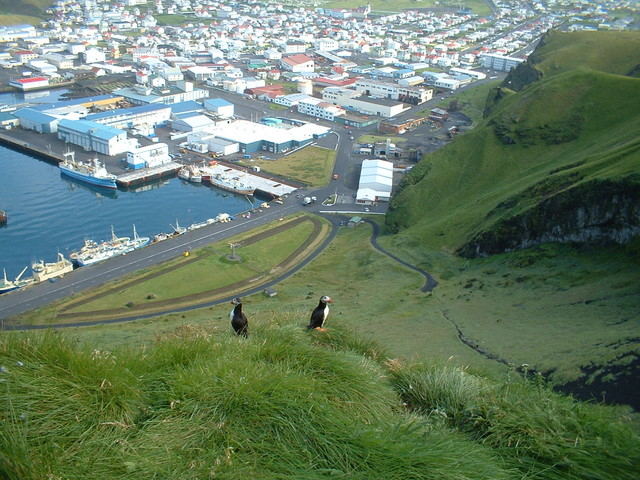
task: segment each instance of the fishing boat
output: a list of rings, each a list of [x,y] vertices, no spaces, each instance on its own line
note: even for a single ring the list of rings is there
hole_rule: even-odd
[[[129,241],[129,244],[132,248],[132,250],[136,249],[141,248],[149,244],[151,238],[147,237],[142,237],[138,236],[135,225],[134,223],[133,228],[133,239]]]
[[[82,182],[101,187],[113,189],[117,188],[115,175],[108,173],[104,165],[96,157],[88,162],[77,161],[72,157],[67,157],[59,166],[61,173]]]
[[[47,263],[42,260],[38,262],[33,263],[31,267],[33,272],[33,280],[37,283],[61,276],[72,271],[73,271],[73,263],[67,259],[60,253],[58,253],[58,260],[55,262]]]
[[[3,225],[7,223],[8,218],[7,214],[4,210],[0,210],[0,225]]]
[[[208,177],[209,183],[215,187],[237,194],[253,196],[255,189],[249,185],[245,184],[241,181],[239,176],[235,176],[223,173],[216,173]]]
[[[176,221],[176,226],[170,225],[174,231],[173,235],[181,235],[185,233],[186,233],[187,229],[185,227],[181,227],[179,224],[177,218]]]
[[[202,174],[196,166],[192,165],[188,165],[181,168],[178,173],[178,177],[184,180],[189,181],[195,183],[202,183]]]
[[[22,275],[24,274],[28,267],[29,266],[25,266],[25,267],[16,278],[12,281],[7,279],[6,270],[3,269],[3,278],[0,282],[0,294],[6,293],[17,289],[22,288],[33,283],[33,278],[21,279]]]
[[[80,266],[85,266],[103,261],[116,256],[126,254],[134,249],[130,237],[118,237],[115,233],[113,225],[111,228],[111,239],[98,244],[91,240],[85,240],[85,244],[81,250],[77,252],[73,252],[69,257]]]

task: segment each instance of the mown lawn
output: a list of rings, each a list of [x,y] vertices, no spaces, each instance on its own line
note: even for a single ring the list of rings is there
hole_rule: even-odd
[[[302,182],[314,187],[326,185],[329,181],[336,157],[336,153],[334,150],[313,146],[308,146],[289,155],[274,160],[258,159],[251,161],[243,161],[242,164],[249,166],[258,166],[264,171]]]

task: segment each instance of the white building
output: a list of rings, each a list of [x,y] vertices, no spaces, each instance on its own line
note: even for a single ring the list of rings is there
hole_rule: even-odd
[[[505,56],[496,54],[483,54],[480,58],[484,68],[488,68],[499,71],[509,71],[525,61],[521,58]]]
[[[344,109],[340,107],[324,101],[320,99],[312,97],[308,97],[308,98],[299,102],[297,106],[298,112],[318,118],[321,118],[326,120],[333,121],[336,116],[340,116],[346,113]]]
[[[485,79],[487,75],[485,73],[469,69],[462,68],[458,67],[454,67],[450,69],[451,73],[466,75],[471,77],[477,80],[481,80]]]
[[[339,44],[336,40],[329,38],[321,38],[314,41],[314,49],[320,51],[331,51],[339,49]]]
[[[393,163],[381,160],[364,160],[362,164],[358,189],[356,195],[356,203],[363,204],[371,204],[381,201],[389,201],[391,196],[393,180]]]
[[[294,93],[296,94],[281,95],[273,99],[273,103],[274,103],[288,107],[292,107],[297,105],[301,101],[307,100],[311,96],[301,93]]]
[[[172,123],[172,128],[177,131],[190,132],[204,131],[215,125],[215,122],[205,115],[197,114],[176,119]]]
[[[239,152],[240,148],[238,143],[220,138],[213,134],[206,132],[195,132],[188,135],[187,138],[188,143],[193,144],[206,144],[208,152],[214,152],[223,155],[230,155]]]
[[[57,53],[49,53],[44,56],[45,59],[59,69],[72,69],[74,61],[74,56],[70,56],[64,55]]]
[[[306,72],[314,72],[315,66],[313,59],[303,54],[298,54],[284,57],[280,60],[280,64],[283,69],[290,71],[299,73]]]
[[[358,90],[365,93],[365,95],[391,99],[414,105],[421,104],[431,99],[433,95],[433,89],[429,89],[420,87],[409,87],[401,86],[397,84],[366,79],[358,79],[353,86]]]
[[[125,131],[86,120],[76,120],[62,119],[58,124],[58,128],[57,135],[59,140],[81,146],[87,151],[93,151],[111,156],[135,149],[138,142],[134,139],[128,139]]]
[[[128,108],[110,110],[103,112],[88,115],[85,119],[116,128],[124,129],[145,126],[155,127],[164,124],[170,119],[171,113],[171,107],[165,104],[149,104]]]
[[[234,104],[220,98],[215,98],[211,99],[206,99],[203,104],[206,110],[207,110],[222,118],[231,118],[234,114]]]
[[[53,65],[45,61],[39,60],[32,60],[28,62],[28,67],[41,73],[45,75],[51,75],[57,73],[57,68]]]
[[[95,48],[90,48],[82,53],[82,55],[86,64],[89,64],[105,62],[106,58],[105,54],[102,50]]]
[[[155,143],[143,147],[139,147],[127,152],[127,163],[129,167],[133,169],[144,168],[151,168],[162,165],[171,161],[168,149],[168,145],[164,143]]]

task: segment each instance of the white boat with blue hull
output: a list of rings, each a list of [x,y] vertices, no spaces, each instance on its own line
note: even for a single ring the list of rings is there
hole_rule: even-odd
[[[99,160],[95,158],[88,162],[83,162],[77,161],[72,157],[67,157],[59,166],[61,173],[73,179],[96,186],[111,189],[117,189],[116,176],[108,172],[105,167]]]
[[[28,267],[25,267],[17,277],[12,281],[7,279],[6,272],[4,269],[3,272],[4,274],[2,279],[0,279],[0,294],[6,293],[24,287],[33,283],[33,278],[21,279],[22,275],[24,274]]]

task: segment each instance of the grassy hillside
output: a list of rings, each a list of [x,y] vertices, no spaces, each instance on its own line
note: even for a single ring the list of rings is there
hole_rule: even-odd
[[[57,334],[7,336],[0,342],[1,388],[0,475],[7,479],[77,478],[134,479],[147,478],[220,479],[409,479],[468,480],[535,479],[633,479],[640,465],[640,442],[620,410],[577,403],[547,390],[541,382],[518,379],[497,382],[456,367],[387,361],[380,347],[338,331],[328,333],[306,332],[295,315],[275,317],[255,329],[248,340],[210,330],[185,326],[144,349],[91,350],[78,347],[72,340]]]
[[[581,68],[543,77],[518,93],[508,92],[493,106],[491,113],[473,132],[459,138],[448,147],[425,158],[408,176],[400,193],[393,200],[387,224],[393,231],[404,230],[432,247],[471,255],[496,253],[555,240],[580,240],[579,236],[615,235],[619,228],[631,236],[637,228],[635,201],[640,195],[640,178],[637,174],[640,163],[640,79]],[[590,232],[575,215],[581,208],[586,211],[585,218],[597,211],[604,231]],[[625,201],[630,202],[628,216],[619,226],[608,221]],[[632,61],[640,63],[640,49]],[[611,192],[608,197],[598,194],[598,190]]]
[[[5,15],[20,15],[34,17],[41,17],[44,15],[44,11],[54,3],[50,0],[23,0],[18,2],[9,0],[0,0],[0,18]]]

